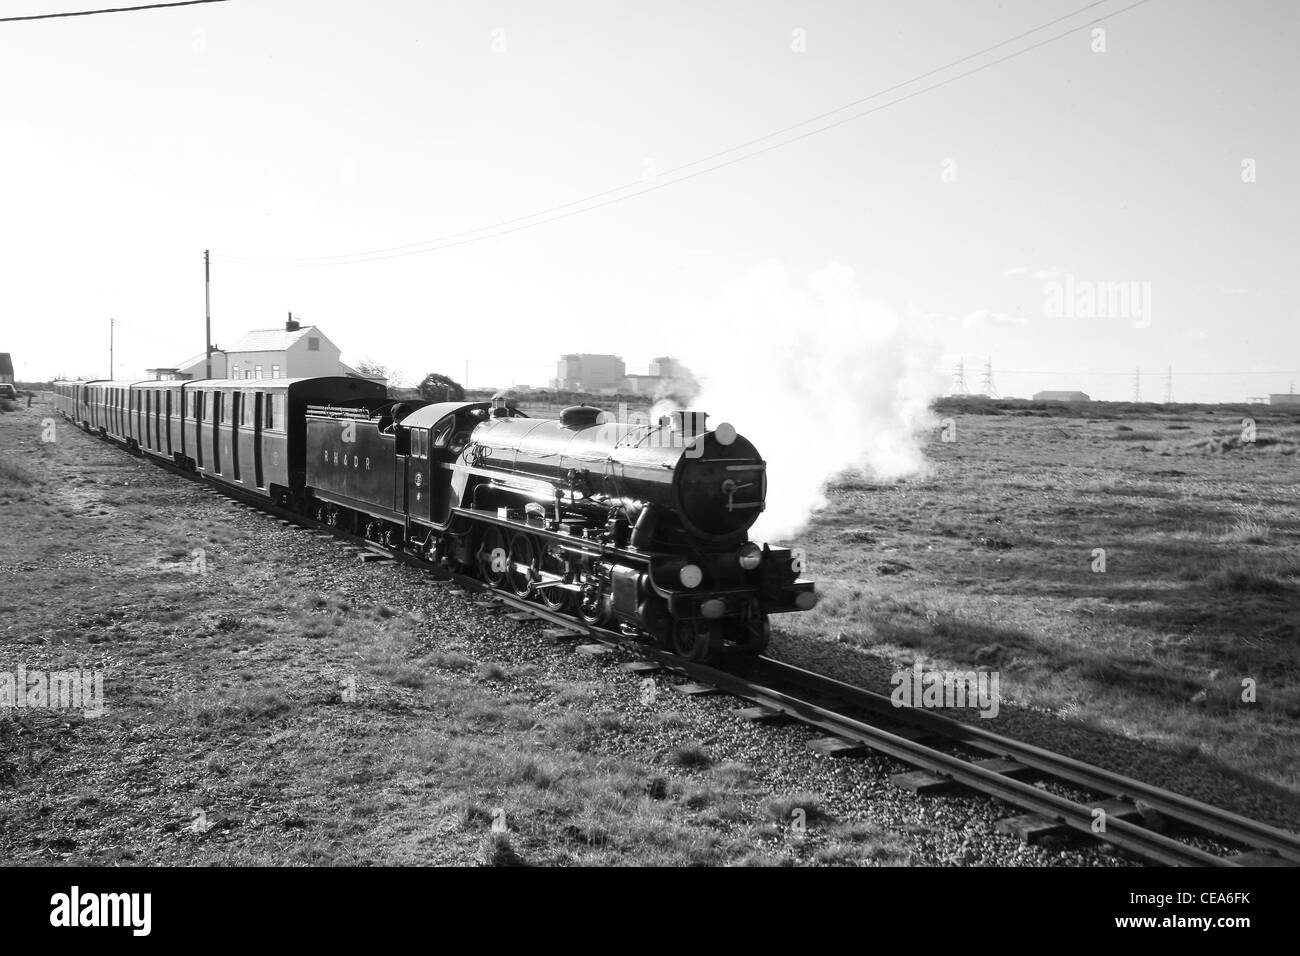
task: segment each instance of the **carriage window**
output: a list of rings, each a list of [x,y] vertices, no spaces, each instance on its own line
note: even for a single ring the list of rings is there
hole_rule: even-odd
[[[282,393],[271,396],[272,418],[268,420],[268,427],[284,428],[277,423],[284,421],[284,409],[285,395]]]

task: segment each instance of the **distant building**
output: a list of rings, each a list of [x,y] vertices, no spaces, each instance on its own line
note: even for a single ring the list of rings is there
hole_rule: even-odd
[[[560,389],[598,393],[603,392],[613,393],[618,391],[626,375],[625,363],[620,356],[601,354],[575,353],[561,356],[557,364],[557,374],[552,386]]]
[[[651,362],[648,370],[649,376],[667,379],[679,379],[689,377],[689,373],[679,361],[670,356],[656,357]]]
[[[0,353],[0,384],[14,384],[14,369],[10,353]]]
[[[654,374],[643,375],[639,374],[628,374],[622,380],[618,389],[621,394],[654,396],[664,380],[662,376]]]
[[[1279,393],[1275,394],[1270,394],[1268,402],[1271,405],[1277,405],[1300,406],[1300,394],[1294,393]]]
[[[194,380],[207,378],[207,353],[201,353],[196,356],[186,359],[175,367],[146,369],[146,375],[153,380]],[[211,355],[212,369],[212,378],[216,379],[227,378],[228,363],[226,353],[222,350],[214,348]]]
[[[1033,400],[1043,402],[1047,401],[1058,402],[1086,402],[1091,400],[1086,393],[1079,391],[1041,391],[1033,394]]]
[[[341,351],[315,325],[301,326],[291,315],[283,328],[250,331],[227,350],[214,349],[212,353],[212,377],[239,379],[278,378],[298,378],[320,376],[349,376],[387,383],[382,377],[364,375],[340,361]],[[193,380],[207,377],[207,356],[202,353],[171,368],[148,369],[147,373],[154,379]]]

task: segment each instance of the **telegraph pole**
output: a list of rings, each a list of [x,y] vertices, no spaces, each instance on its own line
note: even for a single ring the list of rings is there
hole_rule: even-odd
[[[115,319],[110,317],[110,369],[109,380],[114,380],[114,331]]]
[[[205,274],[205,334],[206,376],[210,380],[212,376],[210,318],[210,266],[209,251],[205,250],[204,254]]]

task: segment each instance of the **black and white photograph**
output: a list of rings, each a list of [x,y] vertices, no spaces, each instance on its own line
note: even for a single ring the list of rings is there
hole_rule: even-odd
[[[201,940],[214,910],[315,908],[306,930],[330,940],[329,900],[390,885],[514,893],[571,892],[593,909],[759,926],[750,909],[826,886],[913,925],[958,896],[980,913],[1035,912],[1058,932],[1241,945],[1285,922],[1276,871],[1300,865],[1300,5],[1289,0],[196,0],[111,6],[89,0],[0,0],[0,880],[15,887],[6,916],[58,941]]]

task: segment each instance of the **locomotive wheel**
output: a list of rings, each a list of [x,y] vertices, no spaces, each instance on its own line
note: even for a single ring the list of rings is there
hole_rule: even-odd
[[[698,663],[706,662],[711,659],[720,640],[711,626],[706,622],[685,621],[676,623],[672,635],[672,650],[686,660]]]
[[[548,587],[537,589],[537,596],[541,603],[549,609],[559,611],[566,610],[571,604],[571,592],[558,588]],[[539,561],[540,569],[556,575],[565,575],[565,568],[563,559],[551,554],[544,546]]]
[[[666,600],[656,597],[651,597],[642,601],[638,608],[638,616],[640,627],[650,638],[654,646],[667,650],[673,650],[672,642],[673,622]]]
[[[524,534],[516,534],[511,538],[508,554],[509,565],[506,574],[506,581],[511,591],[521,597],[527,597],[532,589],[532,576],[531,572],[534,568],[536,559],[536,550],[531,538]],[[527,566],[528,571],[521,571],[517,565]]]
[[[478,554],[479,572],[481,579],[493,587],[501,587],[506,578],[506,566],[507,556],[505,536],[501,529],[495,526],[487,526],[483,531]]]
[[[771,627],[770,622],[765,619],[762,622],[760,627],[750,633],[750,638],[745,647],[752,653],[757,654],[761,654],[765,652],[770,642],[771,634]]]
[[[609,596],[600,593],[594,588],[584,588],[578,602],[578,613],[580,618],[589,625],[600,627],[605,626],[612,618],[612,610]]]

